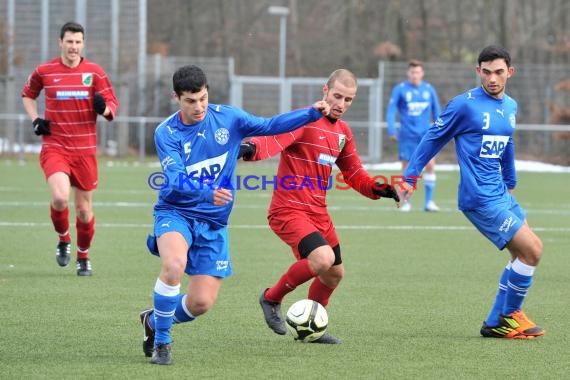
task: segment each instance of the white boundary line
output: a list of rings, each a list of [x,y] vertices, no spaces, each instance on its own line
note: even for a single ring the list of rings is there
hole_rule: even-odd
[[[473,226],[464,226],[452,225],[448,226],[438,225],[408,225],[394,226],[372,225],[338,225],[334,227],[339,230],[418,230],[441,231],[477,231]],[[96,228],[139,228],[152,229],[153,224],[127,223],[97,223]],[[48,222],[22,222],[0,221],[0,227],[48,227],[53,225]],[[268,225],[229,224],[229,229],[269,229]],[[540,232],[570,232],[570,228],[560,227],[561,228],[543,227],[533,227],[532,230]]]

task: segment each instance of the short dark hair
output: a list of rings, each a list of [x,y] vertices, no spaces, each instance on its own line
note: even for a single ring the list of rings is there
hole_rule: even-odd
[[[60,34],[60,39],[64,40],[63,39],[63,38],[66,32],[78,33],[82,33],[84,37],[85,36],[85,32],[83,26],[80,24],[76,22],[67,22],[61,27]]]
[[[511,66],[511,57],[508,51],[504,47],[497,45],[489,45],[482,50],[479,55],[478,60],[478,65],[480,66],[482,62],[487,62],[492,61],[498,59],[504,59],[505,62],[508,68]]]
[[[408,68],[420,67],[423,68],[423,62],[419,60],[415,59],[411,59],[408,63]]]
[[[194,65],[187,65],[177,69],[173,76],[173,89],[175,93],[179,96],[184,92],[190,91],[188,92],[195,93],[201,91],[204,87],[208,88],[208,85],[206,76],[202,69]]]

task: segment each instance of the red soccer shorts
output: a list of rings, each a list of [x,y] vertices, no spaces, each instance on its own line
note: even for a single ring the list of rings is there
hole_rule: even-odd
[[[42,149],[40,156],[40,164],[45,176],[46,180],[52,175],[57,172],[62,172],[68,175],[70,179],[71,186],[75,187],[83,191],[91,191],[97,188],[98,174],[97,159],[95,155],[70,155],[56,150]]]
[[[331,218],[328,214],[309,214],[293,210],[289,210],[268,215],[269,225],[275,234],[291,247],[296,258],[300,260],[299,245],[300,241],[307,236],[315,232],[320,232],[331,247],[339,246],[339,240]]]

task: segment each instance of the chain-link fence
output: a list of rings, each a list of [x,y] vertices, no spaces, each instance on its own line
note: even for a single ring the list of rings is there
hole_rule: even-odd
[[[140,158],[153,153],[152,134],[157,123],[177,108],[171,97],[171,77],[176,68],[186,64],[196,64],[205,70],[210,83],[210,101],[214,103],[232,103],[258,115],[269,116],[278,112],[307,105],[320,98],[327,73],[320,78],[245,77],[234,72],[232,58],[178,57],[146,54],[146,0],[0,0],[1,25],[4,33],[0,43],[0,92],[3,100],[0,104],[0,155],[39,150],[39,140],[32,132],[30,124],[21,104],[21,89],[27,77],[37,64],[59,55],[59,29],[66,21],[77,20],[86,26],[85,55],[105,68],[111,78],[120,103],[118,118],[113,123],[101,122],[99,128],[99,151],[103,154],[122,156],[134,155]],[[570,119],[556,117],[570,112],[570,86],[563,85],[570,79],[570,67],[559,65],[516,65],[517,73],[509,82],[507,92],[519,102],[518,125],[526,124],[516,135],[519,157],[535,158],[550,162],[570,164],[570,128],[548,125],[556,123],[570,123]],[[385,138],[384,118],[386,104],[393,86],[406,78],[407,62],[379,62],[377,78],[360,78],[358,94],[346,117],[353,129],[360,152],[368,161],[396,160],[396,146]],[[443,107],[450,98],[478,84],[473,65],[447,63],[425,62],[426,80],[434,84]],[[42,113],[43,101],[40,97],[38,103]]]

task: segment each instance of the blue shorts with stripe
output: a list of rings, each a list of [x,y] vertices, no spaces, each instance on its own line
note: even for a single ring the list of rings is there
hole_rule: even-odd
[[[464,210],[463,213],[479,231],[493,243],[499,250],[503,250],[509,242],[523,225],[526,218],[526,211],[520,206],[511,194],[506,200],[479,209],[471,210]]]
[[[190,218],[187,218],[176,213],[170,212],[155,211],[154,236],[149,236],[147,240],[147,246],[150,252],[155,255],[159,256],[158,248],[156,243],[156,239],[166,233],[175,231],[181,234],[185,239],[189,247],[187,254],[187,261],[185,273],[189,275],[208,275],[223,278],[227,277],[233,274],[229,252],[228,235],[227,227],[217,228],[213,228],[209,223]]]

